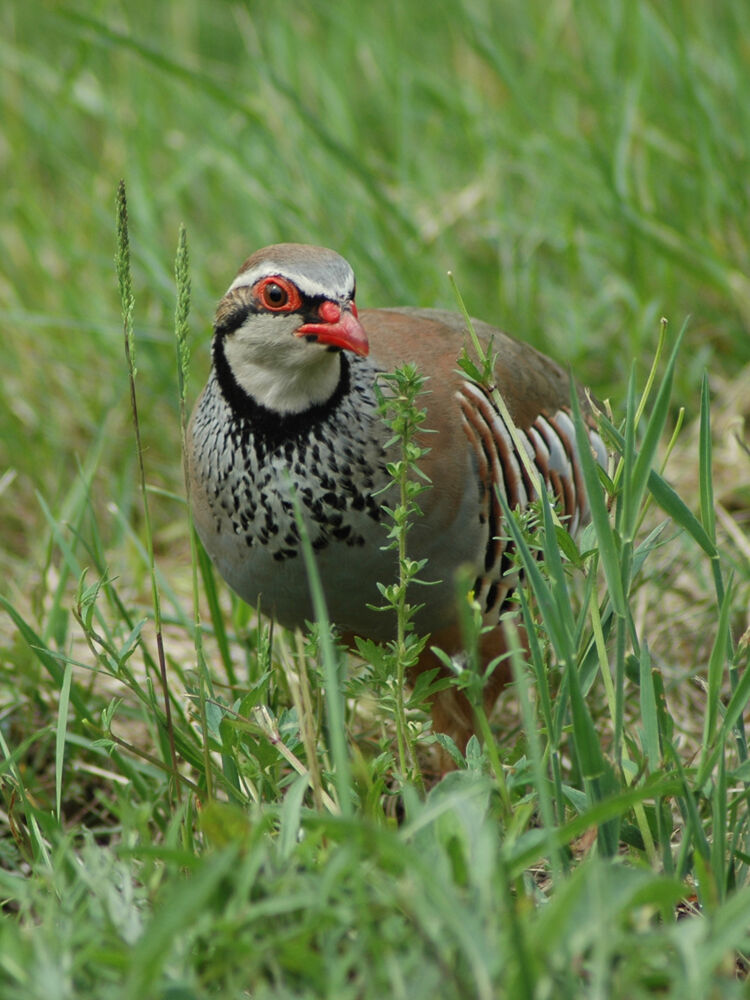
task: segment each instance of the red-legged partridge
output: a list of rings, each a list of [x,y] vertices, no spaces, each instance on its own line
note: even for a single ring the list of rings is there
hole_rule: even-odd
[[[378,374],[413,360],[428,379],[420,404],[428,409],[424,427],[436,432],[423,439],[430,450],[420,464],[433,486],[419,497],[423,516],[415,520],[409,536],[410,557],[429,560],[423,575],[436,583],[412,596],[425,604],[416,617],[417,629],[451,655],[460,651],[454,579],[457,568],[468,563],[476,579],[474,591],[488,623],[496,624],[513,586],[496,489],[502,490],[511,506],[523,508],[534,493],[502,416],[484,390],[457,372],[457,359],[465,343],[465,325],[460,315],[432,309],[399,308],[356,311],[354,274],[348,262],[330,249],[282,243],[257,251],[245,262],[218,306],[214,331],[212,372],[192,416],[188,444],[193,512],[198,533],[220,573],[238,595],[289,628],[314,618],[291,493],[296,492],[316,556],[330,616],[348,638],[358,635],[384,641],[392,635],[393,616],[371,608],[383,602],[376,585],[396,579],[395,552],[383,549],[389,519],[382,507],[394,500],[381,490],[388,483],[386,445],[392,435],[378,414],[375,385]],[[476,333],[498,353],[494,379],[532,460],[556,496],[571,533],[588,517],[569,407],[569,377],[555,362],[487,325],[475,321]],[[451,687],[433,700],[433,723],[463,747],[473,729],[473,713],[462,695]],[[503,651],[502,628],[487,633],[482,652],[486,661]],[[501,664],[485,691],[489,709],[509,676]],[[590,431],[591,446],[601,464],[607,457],[599,436]],[[417,670],[437,665],[432,654],[425,653]]]

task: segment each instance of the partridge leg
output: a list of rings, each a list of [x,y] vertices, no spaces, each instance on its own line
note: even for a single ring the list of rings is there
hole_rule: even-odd
[[[464,753],[469,739],[477,730],[474,710],[468,698],[455,684],[431,697],[431,711],[434,731],[445,733],[451,737],[460,751]],[[502,690],[511,679],[511,669],[506,654],[507,650],[502,629],[496,628],[480,636],[479,661],[483,670],[496,658],[503,657],[497,665],[488,679],[483,690],[483,705],[486,715],[490,715]],[[453,676],[429,647],[435,646],[451,655],[462,655],[461,638],[457,628],[453,626],[432,635],[418,662],[410,672],[410,680],[413,684],[420,672],[437,668],[440,677]]]

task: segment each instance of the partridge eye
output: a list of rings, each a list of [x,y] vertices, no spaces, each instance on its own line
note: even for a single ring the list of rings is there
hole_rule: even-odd
[[[268,305],[274,308],[279,308],[284,306],[288,301],[288,294],[286,290],[278,284],[274,282],[270,282],[263,288],[263,295],[265,300]]]

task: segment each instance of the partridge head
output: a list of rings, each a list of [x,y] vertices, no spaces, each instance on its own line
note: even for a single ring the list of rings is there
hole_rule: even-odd
[[[495,627],[515,584],[498,491],[515,507],[525,508],[536,494],[504,419],[485,390],[456,370],[467,332],[459,314],[429,309],[399,308],[356,311],[354,275],[348,263],[331,249],[284,243],[256,251],[243,265],[216,309],[210,377],[193,413],[187,439],[194,521],[207,552],[228,584],[245,600],[290,628],[314,617],[295,512],[295,496],[312,543],[331,618],[349,640],[358,635],[381,641],[390,637],[395,623],[373,607],[383,603],[376,585],[396,579],[394,551],[384,548],[389,520],[383,507],[394,504],[387,467],[391,434],[379,414],[376,387],[380,374],[414,361],[427,380],[423,398],[430,449],[420,465],[433,484],[419,499],[423,516],[416,520],[409,534],[410,557],[428,560],[424,576],[433,584],[420,590],[416,628],[450,655],[461,652],[455,600],[455,576],[459,568],[470,567],[485,623]],[[496,354],[494,377],[525,449],[552,493],[571,533],[589,516],[569,407],[570,379],[558,364],[482,322],[473,321],[479,338]],[[463,747],[474,728],[472,709],[456,688],[449,688],[433,698],[433,724]],[[501,627],[487,632],[482,652],[486,662],[504,651]],[[489,708],[509,676],[501,664],[485,688]],[[590,443],[600,463],[607,461],[604,446],[592,429]],[[432,653],[426,652],[414,672],[440,665]],[[589,407],[580,388],[581,407]]]

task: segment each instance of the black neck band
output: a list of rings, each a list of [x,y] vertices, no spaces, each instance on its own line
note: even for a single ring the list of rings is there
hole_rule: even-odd
[[[218,383],[222,393],[243,431],[255,439],[256,445],[262,442],[268,452],[287,442],[308,435],[312,428],[326,419],[337,407],[350,388],[350,363],[344,352],[340,353],[340,375],[336,388],[330,397],[322,403],[314,404],[299,413],[284,414],[270,409],[257,402],[239,385],[228,362],[224,349],[224,338],[221,333],[216,333],[213,344],[213,363]]]

